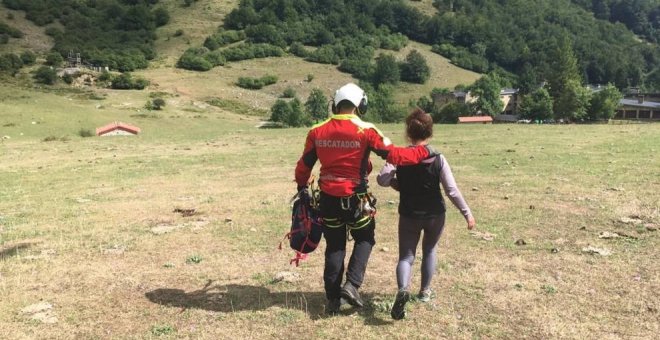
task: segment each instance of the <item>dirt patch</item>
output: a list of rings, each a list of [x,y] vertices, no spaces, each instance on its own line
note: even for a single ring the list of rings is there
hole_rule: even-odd
[[[58,321],[56,314],[53,310],[53,306],[48,302],[41,302],[24,307],[20,312],[31,319],[42,323],[51,324],[57,323]]]

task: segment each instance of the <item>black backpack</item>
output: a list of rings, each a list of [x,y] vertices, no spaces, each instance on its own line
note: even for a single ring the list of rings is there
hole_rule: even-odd
[[[290,246],[297,254],[290,260],[290,264],[295,263],[297,267],[300,261],[307,258],[307,254],[312,252],[317,248],[322,236],[322,220],[320,217],[318,206],[318,190],[311,190],[311,195],[306,187],[297,193],[293,200],[291,224],[291,228],[285,237],[289,239]]]

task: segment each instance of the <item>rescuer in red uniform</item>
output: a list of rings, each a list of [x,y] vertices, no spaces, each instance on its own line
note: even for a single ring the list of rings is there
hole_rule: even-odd
[[[417,164],[431,153],[424,145],[403,148],[394,146],[373,124],[362,121],[358,115],[366,112],[368,102],[366,93],[355,84],[349,83],[337,90],[334,96],[332,106],[332,116],[327,120],[312,127],[307,136],[303,153],[296,166],[295,177],[299,190],[306,186],[317,159],[321,164],[319,179],[320,195],[320,214],[323,220],[323,232],[326,243],[324,275],[324,282],[327,300],[326,314],[338,314],[340,307],[340,297],[356,307],[364,306],[357,289],[362,285],[368,260],[375,242],[375,225],[373,201],[368,193],[368,176],[373,168],[369,158],[371,151],[393,165],[408,165]],[[347,229],[355,241],[346,273],[346,281],[342,287],[346,251]]]

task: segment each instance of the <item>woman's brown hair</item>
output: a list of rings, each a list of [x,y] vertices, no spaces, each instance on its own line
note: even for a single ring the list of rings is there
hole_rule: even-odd
[[[411,112],[406,119],[406,133],[408,138],[412,141],[418,141],[427,139],[433,136],[433,121],[432,117],[421,109],[417,108]]]

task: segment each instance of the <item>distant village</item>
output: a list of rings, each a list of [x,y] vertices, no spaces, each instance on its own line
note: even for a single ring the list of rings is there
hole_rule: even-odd
[[[624,98],[619,101],[619,106],[613,119],[619,120],[660,121],[660,93],[645,93],[636,88],[632,88],[624,93]],[[531,121],[519,119],[519,111],[521,102],[518,89],[505,88],[500,91],[500,98],[504,105],[501,113],[492,117],[486,116],[459,117],[459,123],[479,123],[506,122],[531,123]],[[460,91],[451,91],[453,92],[436,94],[433,97],[433,102],[436,107],[440,107],[453,102],[468,104],[476,101],[478,97],[472,96],[470,92]],[[599,91],[602,87],[599,85],[589,85],[588,88],[593,92]]]

